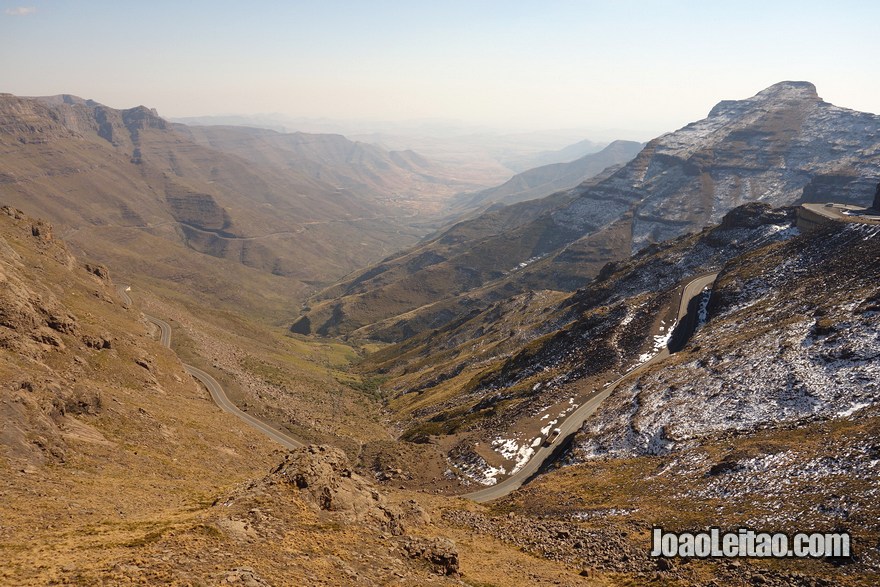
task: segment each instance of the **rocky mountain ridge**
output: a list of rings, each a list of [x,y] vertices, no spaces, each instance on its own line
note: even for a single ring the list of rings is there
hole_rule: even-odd
[[[258,164],[282,168],[331,184],[338,192],[350,191],[414,217],[430,217],[439,213],[448,198],[456,192],[482,185],[479,177],[469,177],[466,173],[435,164],[412,150],[388,151],[368,143],[350,140],[339,134],[280,133],[272,130],[234,126],[188,126],[177,124],[175,130],[198,144],[243,158]]]
[[[762,204],[747,204],[728,213],[721,225],[647,249],[627,261],[608,265],[594,282],[573,293],[537,291],[492,303],[484,310],[467,312],[445,325],[386,348],[367,358],[361,368],[390,378],[385,390],[402,428],[402,437],[417,442],[429,442],[448,451],[452,463],[468,477],[473,469],[482,481],[489,462],[493,471],[510,470],[533,439],[535,431],[571,412],[592,392],[652,356],[673,332],[676,315],[670,312],[679,284],[693,276],[713,271],[737,257],[796,235],[792,209],[773,210]],[[499,448],[473,453],[473,444]],[[510,439],[516,447],[513,451],[504,448]]]
[[[787,205],[814,195],[820,186],[826,188],[820,197],[830,193],[839,201],[865,205],[873,178],[880,175],[877,157],[880,150],[880,117],[835,106],[821,100],[812,84],[805,82],[785,82],[775,85],[746,100],[720,102],[706,118],[651,141],[629,170],[592,193],[587,191],[569,210],[554,212],[554,219],[564,226],[596,225],[595,212],[590,203],[623,197],[635,205],[633,224],[633,250],[663,240],[699,226],[718,221],[727,210],[746,201],[766,202],[774,206]]]
[[[461,222],[430,237],[412,249],[386,259],[313,297],[305,316],[315,333],[372,336],[376,330],[383,341],[439,327],[466,308],[486,308],[486,303],[533,289],[577,290],[597,275],[605,263],[625,259],[637,250],[720,221],[727,211],[751,200],[777,206],[824,199],[868,205],[880,170],[880,117],[835,106],[820,100],[813,85],[805,82],[781,82],[748,99],[720,103],[707,118],[650,141],[636,157],[620,169],[553,198],[524,203]]]

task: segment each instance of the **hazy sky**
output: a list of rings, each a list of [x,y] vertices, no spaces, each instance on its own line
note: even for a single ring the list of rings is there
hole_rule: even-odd
[[[165,117],[278,112],[293,116],[399,120],[421,118],[444,118],[517,129],[578,127],[627,130],[628,138],[646,139],[703,117],[721,99],[745,98],[774,83],[788,79],[813,81],[823,98],[838,105],[880,113],[880,1],[759,1],[629,1],[331,0],[268,2],[186,1],[0,1],[0,90],[20,95],[74,94],[120,108],[142,104],[156,108]]]

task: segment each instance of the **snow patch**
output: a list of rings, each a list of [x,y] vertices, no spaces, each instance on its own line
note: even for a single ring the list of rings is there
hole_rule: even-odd
[[[545,438],[549,433],[553,426],[557,423],[558,419],[554,419],[548,423],[548,425],[540,429],[541,435]]]
[[[668,343],[672,336],[674,328],[671,328],[666,332],[653,337],[653,345],[651,350],[639,356],[636,364],[630,370],[652,359],[658,353],[667,346]]]
[[[862,409],[871,405],[871,402],[858,402],[853,405],[847,409],[841,411],[836,414],[839,417],[847,417]]]
[[[541,439],[540,437],[533,440],[531,444],[525,444],[521,446],[515,439],[506,439],[499,437],[492,442],[493,449],[500,453],[505,460],[514,461],[515,463],[510,473],[512,475],[519,471],[529,460],[534,455],[535,451],[534,447],[540,445]]]

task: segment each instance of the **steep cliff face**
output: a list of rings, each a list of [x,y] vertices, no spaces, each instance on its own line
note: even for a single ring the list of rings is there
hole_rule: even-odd
[[[144,106],[121,110],[65,94],[46,98],[23,98],[5,94],[0,97],[0,199],[31,214],[46,217],[78,248],[113,267],[138,267],[137,273],[180,283],[182,265],[191,270],[191,287],[204,296],[208,287],[224,292],[242,292],[234,305],[241,306],[243,301],[275,298],[273,312],[291,305],[290,297],[307,288],[306,282],[328,283],[403,246],[413,244],[424,229],[405,229],[401,209],[369,192],[338,188],[337,176],[319,177],[327,167],[311,167],[304,153],[315,146],[303,143],[301,151],[284,150],[280,144],[262,143],[263,162],[194,142],[181,125],[172,125]],[[319,151],[320,157],[338,154],[334,169],[341,169],[346,155],[336,143],[349,143],[341,136]],[[377,159],[367,167],[379,177],[384,172]],[[419,158],[403,156],[399,161],[417,166]],[[246,295],[237,280],[251,289]]]
[[[49,109],[36,102],[20,99],[10,94],[0,94],[0,135],[4,143],[14,144],[18,142],[24,144],[29,142],[34,143],[46,142],[55,133],[73,134],[63,124],[49,113]]]
[[[154,111],[143,106],[122,110],[110,108],[92,100],[87,100],[67,94],[38,98],[39,99],[18,98],[7,94],[2,106],[13,125],[20,122],[26,115],[38,122],[48,119],[58,123],[54,125],[44,126],[45,138],[60,138],[65,135],[85,138],[89,135],[94,134],[117,147],[126,147],[130,149],[137,146],[138,138],[138,131],[149,128],[164,130],[170,125]],[[26,135],[33,132],[34,127],[26,125],[18,131]]]

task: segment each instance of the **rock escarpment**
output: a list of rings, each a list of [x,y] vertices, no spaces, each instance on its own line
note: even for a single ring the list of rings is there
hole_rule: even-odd
[[[835,189],[818,189],[816,196],[824,201],[832,200],[868,205],[869,179],[880,173],[880,162],[873,147],[880,142],[880,117],[838,107],[821,100],[812,84],[805,82],[781,82],[748,99],[720,102],[704,119],[652,140],[637,158],[602,184],[584,191],[573,204],[552,214],[557,225],[586,231],[601,230],[629,211],[633,212],[632,247],[635,251],[653,242],[659,242],[717,221],[731,208],[750,201],[766,202],[774,206],[790,205],[800,199],[811,182]]]

